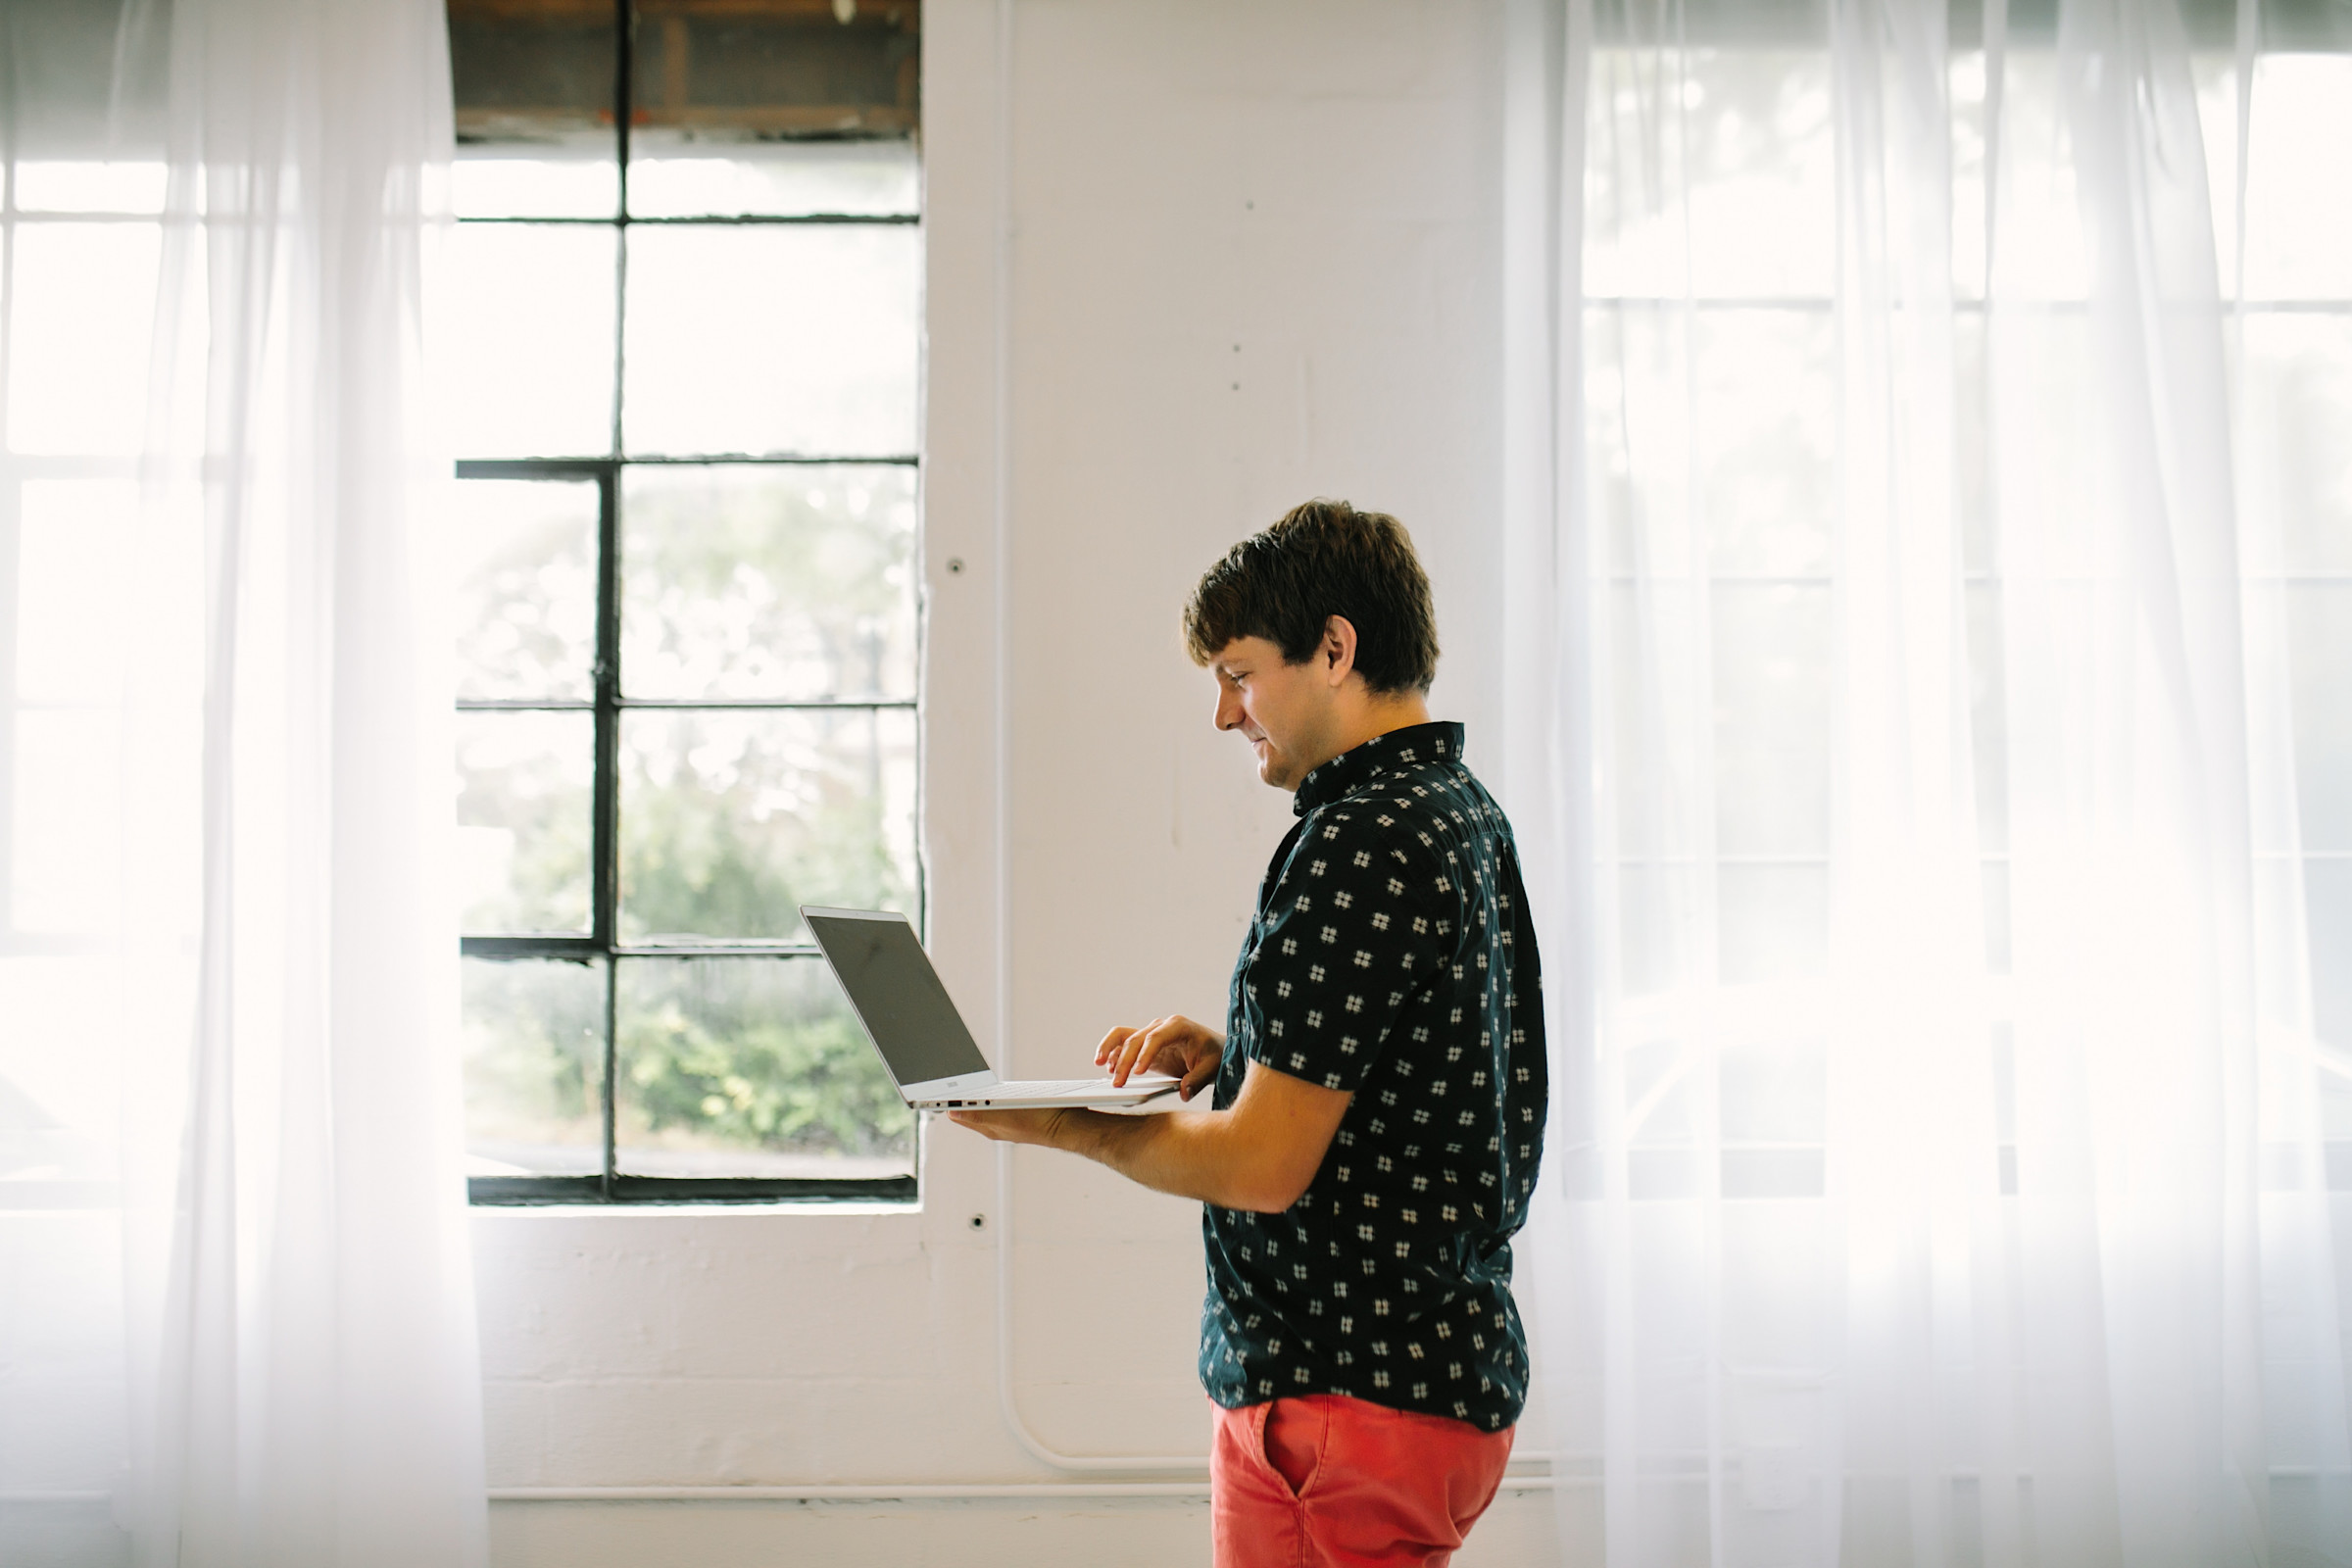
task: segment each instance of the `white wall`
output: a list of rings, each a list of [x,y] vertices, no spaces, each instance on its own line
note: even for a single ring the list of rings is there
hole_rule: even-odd
[[[1180,652],[1175,615],[1191,581],[1234,540],[1318,493],[1395,512],[1413,529],[1436,583],[1446,656],[1435,708],[1470,723],[1473,765],[1497,743],[1500,15],[1494,0],[1015,0],[1006,76],[995,0],[929,0],[924,56],[929,255],[926,569],[930,597],[927,770],[934,945],[945,975],[994,1058],[1025,1076],[1082,1072],[1102,1028],[1175,1008],[1215,1020],[1259,870],[1289,819],[1289,798],[1258,786],[1240,743],[1209,728],[1210,685]],[[926,1130],[921,1210],[485,1211],[476,1224],[495,1488],[1070,1482],[1018,1445],[999,1411],[994,1265],[1012,1232],[1015,1401],[1043,1444],[1079,1454],[1200,1454],[1207,1422],[1192,1365],[1200,1285],[1197,1207],[1143,1193],[1080,1161],[1025,1151],[1013,1159],[1009,1214],[998,1207],[995,1150],[944,1123]],[[888,1503],[501,1501],[493,1512],[500,1568],[774,1562],[1206,1562],[1206,1509],[1196,1497],[999,1497]],[[1462,1563],[1551,1560],[1550,1499],[1507,1493]]]

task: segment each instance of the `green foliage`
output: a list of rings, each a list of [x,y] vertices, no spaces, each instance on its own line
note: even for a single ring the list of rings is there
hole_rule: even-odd
[[[914,479],[907,469],[844,467],[817,474],[720,467],[633,471],[625,496],[623,677],[631,693],[691,697],[714,692],[794,698],[912,696],[914,675]]]
[[[601,1040],[603,1029],[604,982],[602,966],[533,959],[509,962],[468,959],[463,962],[466,1092],[469,1129],[474,1137],[534,1144],[596,1143],[601,1137]]]
[[[874,720],[861,713],[826,719],[808,716],[665,715],[630,732],[622,816],[622,927],[627,933],[783,938],[797,933],[802,903],[912,909],[910,821],[885,822],[879,773],[885,762],[881,729],[901,729],[903,764],[911,766],[911,718],[895,712]],[[817,746],[807,745],[821,723],[829,731]]]
[[[710,1140],[768,1149],[868,1154],[897,1152],[912,1126],[912,1117],[876,1066],[873,1053],[850,1018],[837,1014],[793,1022],[771,1018],[742,1018],[716,1030],[673,1004],[635,1015],[622,1028],[622,1046],[633,1104],[652,1129],[689,1128]]]

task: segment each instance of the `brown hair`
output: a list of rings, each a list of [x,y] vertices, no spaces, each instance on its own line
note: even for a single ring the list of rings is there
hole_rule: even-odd
[[[1344,616],[1358,637],[1354,665],[1376,693],[1426,692],[1434,678],[1439,654],[1430,585],[1404,527],[1391,514],[1358,511],[1347,502],[1317,499],[1295,508],[1275,524],[1236,545],[1203,575],[1186,605],[1183,621],[1187,650],[1196,663],[1204,665],[1235,639],[1255,636],[1274,642],[1293,665],[1306,660],[1321,643],[1330,616]]]

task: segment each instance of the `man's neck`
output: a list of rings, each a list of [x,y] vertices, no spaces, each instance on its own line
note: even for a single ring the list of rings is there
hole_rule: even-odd
[[[1372,740],[1396,730],[1431,722],[1426,700],[1420,693],[1373,696],[1350,706],[1332,738],[1331,751],[1312,765],[1318,766]]]

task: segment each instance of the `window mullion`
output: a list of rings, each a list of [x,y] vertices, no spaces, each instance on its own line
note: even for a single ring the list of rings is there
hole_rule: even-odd
[[[616,466],[607,466],[600,473],[594,742],[596,751],[592,790],[592,940],[605,961],[604,1030],[601,1098],[604,1185],[609,1198],[616,1174],[616,962],[612,954],[617,932],[618,863],[618,803],[617,770],[620,706],[619,564],[618,475]]]

